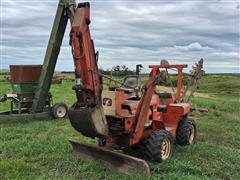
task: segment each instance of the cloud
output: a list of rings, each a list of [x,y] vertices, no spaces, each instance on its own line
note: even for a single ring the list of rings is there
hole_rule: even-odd
[[[199,43],[197,42],[193,42],[195,43],[192,43],[186,46],[174,46],[174,48],[184,51],[199,51],[207,50],[211,49],[207,46],[203,46]]]
[[[96,48],[100,53],[99,66],[103,68],[109,68],[120,63],[127,65],[132,68],[138,63],[142,63],[146,67],[150,64],[155,64],[159,63],[161,59],[168,59],[173,63],[183,63],[194,64],[194,62],[201,58],[205,58],[205,67],[207,72],[239,72],[239,10],[237,1],[148,1],[143,1],[134,1],[91,1],[91,33],[95,43]],[[9,64],[17,64],[42,63],[55,14],[58,1],[54,0],[37,1],[33,0],[26,1],[8,0],[3,0],[1,4],[2,13],[1,16],[1,29],[2,33],[1,40],[2,44],[1,48],[2,50],[0,68],[7,68]],[[57,66],[57,70],[73,70],[71,51],[68,44],[70,27],[68,27],[66,31]],[[227,69],[219,65],[225,63],[229,64]]]
[[[223,56],[227,58],[229,57],[230,58],[239,58],[240,54],[239,56],[239,52],[215,52],[217,53],[213,53],[218,56]]]

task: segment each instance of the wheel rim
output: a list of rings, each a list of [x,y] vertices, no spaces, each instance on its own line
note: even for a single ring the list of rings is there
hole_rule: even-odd
[[[64,117],[66,114],[66,108],[62,106],[61,106],[57,108],[57,116],[60,118]]]
[[[194,126],[191,126],[190,131],[189,140],[189,144],[193,144],[195,136],[195,131]]]
[[[166,138],[167,139],[164,139],[163,143],[162,141],[161,154],[162,160],[164,160],[168,159],[169,155],[170,157],[171,148],[171,144],[170,140]]]

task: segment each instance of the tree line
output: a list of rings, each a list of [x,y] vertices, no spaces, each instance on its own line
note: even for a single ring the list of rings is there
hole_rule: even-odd
[[[127,66],[123,65],[115,65],[117,66],[113,66],[111,69],[103,70],[105,69],[100,69],[100,72],[103,74],[111,76],[111,75],[114,76],[122,76],[131,75],[135,74],[135,71],[128,68]]]

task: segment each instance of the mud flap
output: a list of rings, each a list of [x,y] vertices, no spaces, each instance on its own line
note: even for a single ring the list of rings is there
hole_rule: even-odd
[[[108,135],[108,127],[105,115],[104,114],[102,107],[96,107],[92,108],[86,107],[80,107],[75,109],[75,107],[73,106],[68,110],[68,114],[71,124],[74,128],[85,136],[92,137],[107,137]]]
[[[72,145],[74,154],[82,160],[85,161],[91,161],[93,160],[99,162],[109,169],[112,169],[119,172],[131,175],[142,175],[149,176],[151,175],[149,166],[148,165],[146,161],[138,158],[127,155],[117,152],[106,149],[106,148],[89,145],[80,143],[73,140],[69,140],[69,141]]]

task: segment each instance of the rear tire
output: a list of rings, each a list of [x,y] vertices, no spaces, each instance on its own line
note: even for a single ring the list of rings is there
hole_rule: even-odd
[[[183,118],[183,119],[179,121],[176,134],[176,144],[184,146],[186,145],[190,145],[194,143],[195,142],[196,134],[196,124],[194,120],[189,118]]]
[[[166,130],[157,130],[153,132],[152,133],[149,138],[145,141],[144,146],[144,152],[143,152],[146,159],[152,162],[161,162],[170,159],[173,153],[173,139],[171,133]]]
[[[68,106],[64,103],[60,102],[62,103],[57,103],[53,105],[52,110],[52,115],[54,119],[58,119],[65,118],[67,115],[68,110]]]

